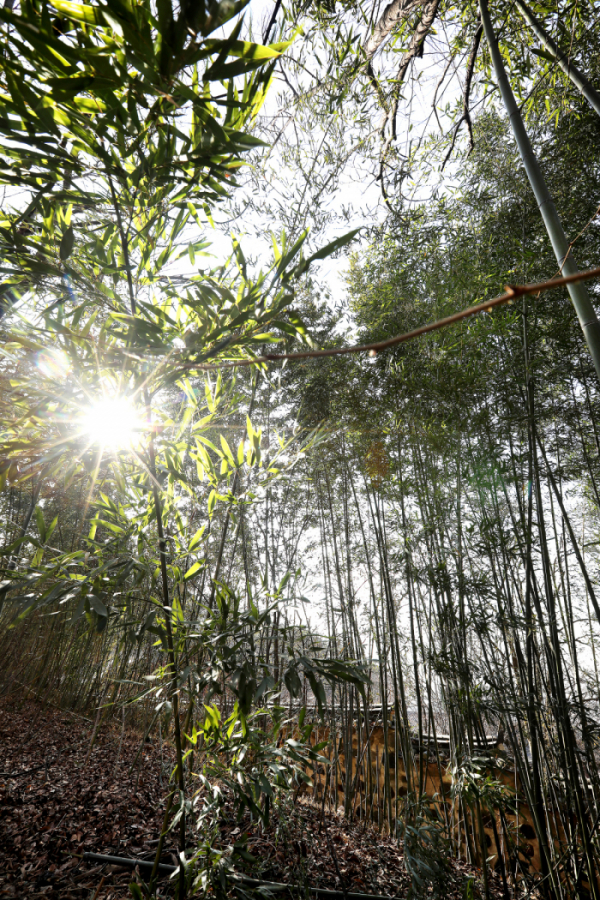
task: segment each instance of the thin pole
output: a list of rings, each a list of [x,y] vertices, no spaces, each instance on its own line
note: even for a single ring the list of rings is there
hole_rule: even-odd
[[[382,341],[368,344],[359,344],[343,347],[288,353],[271,354],[243,359],[206,363],[185,362],[179,367],[183,371],[218,371],[228,368],[239,368],[277,361],[327,357],[367,352],[373,357],[379,352],[457,323],[469,317],[489,312],[497,307],[507,304],[511,304],[518,298],[525,295],[538,295],[545,291],[595,278],[600,277],[600,267],[581,272],[577,270],[572,274],[538,283],[523,285],[507,285],[504,293],[490,300],[485,300],[480,303],[431,323]]]
[[[482,20],[498,84],[526,172],[537,202],[560,269],[567,275],[575,275],[579,270],[566,237],[558,214],[536,157],[517,105],[507,76],[490,17],[487,0],[479,0]],[[600,381],[600,325],[586,287],[580,282],[573,282],[568,285],[569,294],[575,309],[599,379]]]

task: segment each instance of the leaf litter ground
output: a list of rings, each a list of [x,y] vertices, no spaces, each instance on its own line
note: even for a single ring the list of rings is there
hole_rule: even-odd
[[[127,900],[132,871],[81,861],[85,851],[153,861],[164,812],[164,802],[172,753],[155,740],[144,744],[134,769],[130,772],[140,748],[141,734],[109,726],[100,731],[85,767],[94,723],[82,717],[31,702],[14,706],[0,702],[0,898],[46,898],[56,900]],[[219,824],[220,842],[224,847],[247,835],[247,849],[257,860],[256,865],[245,864],[245,873],[265,880],[406,898],[410,882],[404,868],[401,847],[373,827],[348,820],[313,803],[303,797],[288,808],[272,814],[269,828],[260,829],[246,817],[239,822],[230,803],[225,805]],[[451,900],[462,899],[468,877],[479,883],[478,869],[450,859],[444,896]],[[169,834],[164,847],[162,861],[176,863],[175,847]],[[492,878],[492,898],[503,896],[498,881]],[[162,882],[161,896],[170,895],[169,884]]]

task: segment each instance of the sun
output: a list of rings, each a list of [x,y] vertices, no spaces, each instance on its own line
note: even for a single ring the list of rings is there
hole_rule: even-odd
[[[140,431],[142,426],[142,422],[139,414],[130,398],[125,396],[120,396],[111,398],[104,398],[91,406],[84,412],[82,426],[85,433],[94,444],[101,445],[104,449],[117,450],[129,449],[139,442]]]

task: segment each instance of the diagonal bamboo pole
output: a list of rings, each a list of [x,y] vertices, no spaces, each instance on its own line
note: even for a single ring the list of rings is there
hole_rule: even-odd
[[[578,274],[578,268],[565,234],[553,200],[550,194],[526,130],[512,91],[506,72],[490,16],[487,0],[479,0],[482,21],[500,91],[527,175],[537,202],[560,269],[568,276]],[[586,288],[581,282],[570,282],[567,287],[587,343],[597,375],[600,381],[600,324]]]
[[[588,101],[599,116],[600,114],[600,95],[587,79],[548,34],[523,0],[515,0],[515,4],[535,35],[550,55],[554,57],[557,64]]]

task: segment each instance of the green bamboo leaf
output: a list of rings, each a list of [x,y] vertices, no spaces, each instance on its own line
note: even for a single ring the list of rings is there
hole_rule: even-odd
[[[244,464],[245,454],[245,443],[243,437],[239,443],[237,453],[237,462],[239,468]]]
[[[94,609],[100,617],[108,618],[108,612],[107,608],[100,598],[94,594],[90,594],[89,599],[90,607]]]
[[[105,24],[101,8],[84,4],[75,3],[68,0],[52,0],[52,6],[60,13],[70,19],[92,25],[100,25]]]
[[[188,548],[188,552],[191,553],[200,543],[202,539],[206,526],[202,526],[195,534],[190,542]]]
[[[226,81],[232,78],[249,73],[265,64],[266,59],[242,59],[238,61],[229,63],[217,62],[206,71],[203,76],[203,81]]]
[[[556,56],[545,50],[540,49],[530,48],[532,53],[539,57],[540,57],[552,63],[556,62]]]
[[[224,436],[221,433],[220,438],[220,443],[226,458],[233,469],[236,465],[233,454]]]
[[[49,542],[58,524],[59,517],[57,514],[53,520],[47,530],[45,539],[45,543]]]
[[[190,579],[202,569],[204,564],[202,562],[196,561],[186,572],[184,576],[184,582]]]
[[[46,527],[44,519],[43,512],[40,506],[36,506],[35,511],[35,516],[42,543],[43,545],[46,541]]]
[[[240,40],[229,42],[210,39],[204,42],[204,45],[209,52],[219,52],[225,47],[229,56],[233,56],[256,60],[260,59],[265,60],[278,58],[284,51],[290,47],[293,42],[292,40],[277,43],[269,45],[263,45]]]
[[[363,228],[358,228],[349,232],[337,239],[329,243],[302,262],[295,268],[292,273],[297,278],[306,271],[312,262],[324,259],[336,252],[351,242]]]
[[[291,696],[296,698],[300,694],[302,687],[301,681],[297,671],[294,667],[289,667],[284,674],[284,682]]]
[[[106,528],[115,534],[123,534],[125,529],[109,521],[100,519],[96,519],[96,523]]]
[[[72,253],[74,246],[74,234],[73,229],[70,225],[64,233],[61,240],[59,254],[62,261],[66,261]]]
[[[216,491],[213,489],[210,493],[207,506],[208,508],[208,513],[209,517],[211,517],[215,507],[217,498]]]

